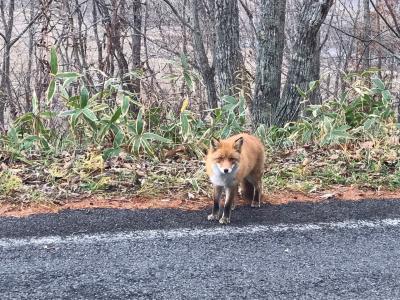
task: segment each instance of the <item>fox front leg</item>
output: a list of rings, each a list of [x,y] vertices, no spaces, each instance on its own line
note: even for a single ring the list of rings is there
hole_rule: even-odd
[[[227,187],[225,189],[226,196],[225,203],[222,216],[219,220],[220,223],[223,224],[229,224],[230,222],[230,218],[231,214],[232,206],[234,202],[234,199],[237,193],[238,187],[236,184],[235,186]]]
[[[213,197],[214,203],[213,207],[212,214],[208,215],[208,220],[218,220],[220,217],[219,210],[220,212],[220,201],[223,189],[223,187],[221,186],[214,186]]]

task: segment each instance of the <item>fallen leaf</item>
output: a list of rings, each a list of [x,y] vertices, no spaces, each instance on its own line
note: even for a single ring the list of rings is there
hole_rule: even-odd
[[[331,199],[334,198],[335,194],[331,193],[327,193],[325,194],[320,196],[320,199],[325,200]]]

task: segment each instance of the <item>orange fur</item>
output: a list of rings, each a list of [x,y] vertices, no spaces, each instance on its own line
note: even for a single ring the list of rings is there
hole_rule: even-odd
[[[230,223],[230,214],[226,216],[227,212],[226,210],[221,214],[219,202],[222,188],[224,188],[227,195],[224,207],[233,205],[234,199],[238,186],[241,185],[242,194],[245,199],[252,200],[252,206],[260,206],[262,192],[261,179],[263,173],[265,156],[264,151],[264,147],[257,137],[243,133],[231,137],[225,140],[218,141],[214,141],[208,152],[206,159],[206,169],[207,173],[214,185],[214,205],[213,214],[209,216],[209,219],[220,219],[220,223]],[[216,212],[218,207],[219,213]]]

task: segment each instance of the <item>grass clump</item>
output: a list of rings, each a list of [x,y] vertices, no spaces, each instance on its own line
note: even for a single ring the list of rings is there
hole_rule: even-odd
[[[1,173],[0,171],[0,198],[3,196],[7,196],[11,195],[11,193],[18,191],[19,191],[22,186],[22,182],[21,178],[16,175],[15,175],[10,172],[6,171],[2,171]]]

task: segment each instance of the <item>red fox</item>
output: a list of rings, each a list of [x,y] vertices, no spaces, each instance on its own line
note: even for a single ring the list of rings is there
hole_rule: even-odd
[[[235,206],[234,201],[240,184],[242,197],[247,200],[251,200],[251,207],[260,207],[262,192],[262,185],[261,180],[264,168],[264,162],[265,156],[264,151],[264,147],[257,137],[243,133],[231,137],[225,140],[220,140],[212,139],[210,148],[206,158],[206,171],[214,187],[213,197],[214,203],[212,214],[208,215],[208,220],[218,220],[222,224],[229,224],[231,213]],[[225,190],[225,202],[223,206],[220,201],[223,190]]]

